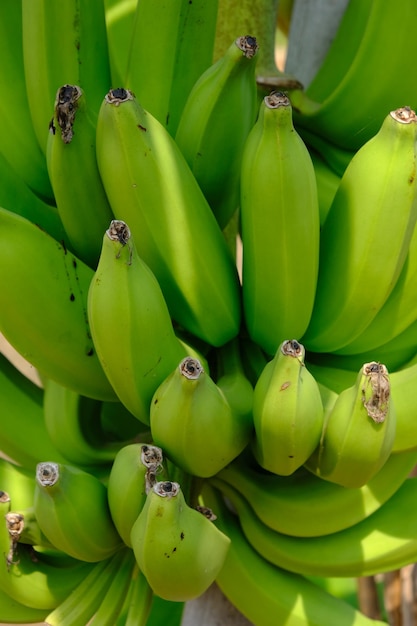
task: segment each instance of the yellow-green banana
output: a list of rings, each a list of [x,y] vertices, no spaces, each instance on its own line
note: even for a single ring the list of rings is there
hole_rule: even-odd
[[[98,265],[90,286],[88,297],[88,316],[95,348],[104,370],[120,400],[134,416],[144,424],[149,424],[149,414],[152,397],[159,385],[185,355],[185,348],[176,336],[167,306],[158,281],[137,250],[136,239],[132,236],[128,225],[120,220],[113,220],[102,238],[102,249]]]
[[[98,170],[95,141],[96,133],[96,116],[91,111],[83,90],[77,85],[66,84],[59,87],[56,95],[54,112],[47,143],[46,155],[48,170],[58,211],[72,248],[77,256],[95,270],[100,255],[103,233],[113,216]]]
[[[321,479],[302,467],[291,476],[285,477],[266,472],[245,455],[241,456],[210,480],[221,492],[223,482],[231,486],[245,499],[264,524],[280,533],[302,537],[311,537],[335,533],[358,523],[379,509],[399,488],[415,466],[417,459],[417,452],[415,450],[391,455],[381,470],[364,485],[357,488],[347,488]]]
[[[390,380],[386,365],[376,362],[364,363],[358,374],[354,384],[340,393],[325,421],[319,445],[305,464],[306,467],[322,478],[346,487],[360,487],[368,482],[383,466],[389,457],[393,449],[396,431],[396,417],[395,406],[392,401]]]
[[[80,583],[91,570],[94,564],[66,558],[63,564],[61,553],[52,553],[42,550],[36,550],[31,546],[23,544],[18,544],[17,552],[10,554],[10,538],[5,520],[0,521],[0,575],[0,589],[14,600],[28,607],[41,610],[50,610],[59,605],[69,594],[76,585]]]
[[[376,133],[388,110],[407,104],[416,107],[416,84],[413,71],[413,60],[417,52],[417,44],[414,34],[417,23],[417,17],[413,0],[406,0],[399,11],[395,0],[386,2],[365,0],[351,0],[348,4],[335,37],[316,76],[306,91],[307,97],[316,101],[312,106],[304,107],[302,97],[297,104],[301,110],[296,119],[296,123],[309,129],[343,148],[357,150]],[[391,53],[387,44],[393,37],[395,32],[395,54]],[[403,76],[409,76],[410,80],[403,81]]]
[[[120,594],[127,590],[129,580],[134,564],[134,557],[131,550],[126,549],[120,551],[111,557],[95,564],[88,576],[77,585],[64,601],[47,616],[45,621],[50,626],[84,626],[88,623],[103,626],[113,626],[120,606]]]
[[[1,401],[3,416],[0,432],[0,450],[14,461],[28,469],[34,470],[42,458],[54,458],[61,463],[68,460],[64,453],[59,451],[49,434],[45,424],[43,412],[43,404],[44,394],[43,390],[30,380],[13,365],[6,356],[0,353],[0,379]]]
[[[320,221],[321,228],[324,223],[340,182],[340,177],[331,168],[321,155],[315,149],[309,148],[309,151],[314,167],[317,186]]]
[[[119,89],[107,93],[100,110],[97,128],[97,151],[98,163],[104,186],[116,218],[127,222],[134,237],[139,254],[152,270],[160,284],[172,316],[184,328],[212,345],[221,345],[238,334],[240,320],[240,292],[237,269],[215,218],[179,148],[166,129],[148,112],[143,108],[130,91]]]
[[[335,597],[302,575],[290,572],[267,561],[250,544],[243,534],[238,518],[228,508],[219,494],[206,483],[203,492],[204,502],[217,513],[217,526],[231,538],[231,545],[222,568],[215,581],[224,594],[247,619],[258,626],[275,626],[279,624],[287,626],[334,626],[335,624],[347,626],[386,626],[385,623],[372,620],[366,617],[349,604]]]
[[[49,611],[46,609],[42,609],[30,608],[15,600],[0,588],[0,618],[3,623],[12,624],[24,624],[44,622],[44,620]]]
[[[108,400],[115,400],[116,396],[104,372],[94,349],[87,317],[87,301],[88,291],[94,272],[58,242],[25,218],[0,208],[0,278],[3,285],[3,305],[0,312],[0,330],[15,349],[33,365],[47,376],[87,396]]]
[[[119,85],[123,83],[125,79],[129,54],[131,38],[134,22],[134,18],[138,0],[104,0],[106,26],[110,67],[112,85]]]
[[[125,597],[125,601],[115,622],[115,626],[151,626],[152,622],[149,621],[154,601],[157,596],[154,596],[153,592],[146,578],[136,564],[132,574],[129,588]],[[159,598],[157,599],[161,602],[166,602]],[[172,612],[168,617],[172,619]],[[156,622],[155,626],[160,622]]]
[[[417,216],[416,142],[417,132],[417,118],[415,112],[407,107],[402,107],[391,112],[386,116],[380,130],[355,154],[341,180],[321,233],[320,256],[320,268],[312,317],[305,335],[301,338],[307,350],[319,352],[331,352],[339,350],[354,340],[369,325],[391,293],[404,265]]]
[[[45,154],[48,135],[48,126],[53,113],[55,97],[60,86],[64,84],[78,85],[85,92],[87,100],[93,111],[97,112],[104,95],[111,85],[110,66],[108,52],[104,5],[103,0],[69,0],[62,4],[58,4],[49,0],[22,0],[22,17],[24,76],[32,121],[36,136],[41,149]]]
[[[0,52],[2,60],[2,69],[0,77],[0,86],[2,93],[10,95],[1,99],[0,104],[0,152],[14,172],[15,177],[19,175],[36,196],[49,201],[53,200],[53,194],[43,154],[37,142],[31,118],[31,109],[28,102],[24,72],[22,22],[22,0],[4,0],[0,5]],[[47,128],[46,124],[44,132],[46,138]],[[17,188],[16,193],[20,193]]]
[[[319,387],[314,377],[309,371],[304,362],[305,354],[304,346],[295,340],[285,340],[279,347],[274,357],[264,368],[255,385],[253,403],[254,438],[253,449],[256,459],[263,468],[273,473],[288,476],[305,463],[319,443],[324,421],[324,410]]]
[[[46,381],[43,402],[43,415],[47,433],[57,449],[70,464],[82,466],[97,465],[110,465],[120,448],[127,443],[113,437],[108,437],[102,425],[102,415],[103,405],[101,401],[86,397],[50,379]],[[117,419],[117,406],[122,414],[126,411],[121,403],[113,403],[115,407],[115,419]],[[43,458],[52,458],[56,461],[63,462],[55,456],[43,454]],[[136,420],[139,434],[139,425]]]
[[[203,368],[199,360],[192,357],[185,357],[157,388],[152,400],[150,414],[150,424],[153,441],[163,449],[167,457],[177,466],[189,474],[201,477],[208,477],[215,474],[242,452],[249,442],[252,431],[252,418],[250,410],[244,405],[242,411],[237,403],[229,402],[228,397]]]
[[[152,0],[140,0],[137,4],[132,28],[126,75],[122,75],[122,82],[135,93],[141,105],[153,115],[174,135],[187,97],[195,82],[212,62],[216,24],[218,0],[160,0],[156,3]]]
[[[145,504],[132,529],[131,540],[137,563],[155,594],[167,600],[176,601],[186,601],[198,597],[213,583],[222,567],[230,545],[230,539],[216,528],[214,523],[203,514],[187,505],[179,483],[167,481],[158,481],[148,493]]]
[[[47,462],[42,462],[37,465],[34,509],[40,528],[47,538],[55,547],[80,560],[90,562],[96,562],[110,557],[122,547],[122,541],[115,528],[110,515],[107,498],[107,488],[97,477],[74,466]]]
[[[246,374],[244,369],[241,345],[239,338],[235,338],[219,348],[215,352],[215,359],[216,383],[223,393],[235,414],[239,416],[239,420],[246,424],[246,428],[248,433],[252,430],[253,419],[252,415],[253,403],[253,385]]]
[[[274,355],[278,347],[287,337],[301,337],[307,329],[313,307],[318,270],[319,250],[319,212],[316,180],[313,163],[306,146],[293,125],[291,103],[287,96],[279,92],[274,92],[262,100],[257,121],[250,132],[244,147],[241,176],[241,231],[243,246],[242,286],[244,315],[248,333],[270,355]]]
[[[255,37],[248,35],[239,37],[233,41],[223,56],[203,73],[193,87],[184,106],[175,136],[175,141],[179,146],[211,207],[221,228],[224,228],[239,205],[241,160],[244,143],[256,119],[258,104],[255,70],[258,45]]]
[[[154,445],[136,442],[122,447],[115,457],[109,474],[107,487],[109,507],[113,522],[119,534],[127,546],[131,547],[131,540],[130,536],[132,527],[144,505],[147,493],[156,481],[166,479],[162,450]]]
[[[229,486],[224,486],[223,490],[237,512],[244,534],[257,552],[272,563],[293,572],[305,575],[356,577],[367,576],[394,570],[415,562],[417,555],[417,542],[414,530],[416,522],[416,511],[414,505],[417,487],[417,478],[408,478],[388,501],[374,513],[357,524],[339,532],[317,537],[297,537],[281,534],[264,525],[239,493]]]

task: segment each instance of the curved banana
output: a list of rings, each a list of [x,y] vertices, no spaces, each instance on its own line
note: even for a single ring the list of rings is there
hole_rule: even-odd
[[[3,623],[12,624],[24,624],[44,622],[45,618],[48,613],[48,609],[41,609],[31,608],[15,600],[0,588],[0,619]]]
[[[322,156],[315,149],[309,148],[309,152],[313,163],[317,186],[320,221],[320,226],[322,227],[325,221],[340,182],[341,177],[336,174]]]
[[[25,218],[0,208],[0,278],[3,285],[3,305],[0,312],[0,330],[16,350],[45,375],[87,396],[104,400],[115,400],[116,396],[102,368],[93,346],[87,316],[87,294],[94,272],[71,253],[62,245]]]
[[[43,416],[47,433],[56,447],[65,457],[65,462],[52,455],[43,455],[43,458],[54,458],[54,462],[62,462],[82,466],[111,464],[121,447],[127,443],[112,437],[108,437],[102,426],[101,419],[103,405],[101,401],[86,397],[50,379],[46,382],[43,403]],[[124,407],[119,403],[113,403],[115,407],[120,407],[123,413]]]
[[[406,258],[400,274],[389,296],[369,325],[351,342],[336,353],[349,355],[382,349],[388,342],[395,341],[395,345],[401,343],[402,335],[411,324],[416,324],[417,316],[417,308],[414,296],[414,288],[417,278],[417,231],[415,227],[410,241]]]
[[[76,85],[65,84],[59,87],[56,95],[54,113],[47,142],[46,153],[47,166],[59,215],[75,254],[86,264],[95,269],[100,255],[103,234],[113,216],[98,170],[95,141],[96,133],[96,118],[91,111],[83,90]]]
[[[107,487],[109,507],[113,522],[119,534],[127,546],[132,547],[130,535],[132,527],[145,503],[147,493],[156,481],[166,478],[162,452],[160,448],[151,444],[131,443],[121,448],[115,457],[109,474]]]
[[[231,545],[222,568],[216,579],[216,583],[225,595],[247,619],[258,626],[272,626],[276,624],[282,624],[286,626],[310,626],[314,624],[325,626],[343,625],[348,626],[386,626],[385,623],[372,620],[366,617],[349,604],[335,597],[302,575],[293,573],[274,565],[261,556],[250,544],[243,534],[238,518],[228,508],[219,494],[206,483],[203,492],[204,503],[216,513],[218,527],[231,538]]]
[[[21,173],[14,171],[4,155],[0,152],[0,206],[10,211],[18,214],[34,223],[40,228],[45,231],[58,241],[64,241],[66,246],[71,249],[68,238],[65,232],[60,218],[56,206],[49,204],[37,196],[28,186],[25,182]]]
[[[124,598],[122,593],[127,591],[129,581],[134,565],[134,557],[131,550],[126,549],[118,552],[111,557],[94,565],[88,576],[69,594],[67,598],[48,615],[45,620],[48,626],[84,626],[88,623],[103,626],[114,626],[114,620],[119,611],[121,602]]]
[[[43,404],[44,394],[43,390],[30,380],[14,366],[6,356],[0,353],[0,378],[1,402],[3,414],[2,425],[0,431],[0,450],[15,462],[29,469],[35,470],[37,463],[43,458],[53,458],[60,462],[67,462],[67,457],[55,445],[45,425],[43,411]]]
[[[158,387],[153,396],[150,413],[150,423],[153,441],[164,450],[167,457],[178,467],[190,474],[203,478],[214,475],[240,454],[249,442],[253,427],[252,416],[246,405],[241,408],[236,401],[233,405],[228,397],[203,368],[199,360],[191,357],[185,357]]]
[[[215,352],[216,384],[221,390],[235,413],[239,416],[239,420],[246,425],[247,432],[250,433],[253,422],[253,403],[254,387],[246,374],[244,369],[240,338],[235,338],[219,348]]]
[[[302,95],[299,102],[292,96],[301,110],[296,119],[297,124],[312,130],[319,135],[344,148],[357,150],[376,133],[388,110],[393,109],[404,103],[416,106],[416,81],[404,81],[402,76],[413,76],[413,60],[417,53],[417,43],[414,35],[417,19],[413,0],[406,0],[399,11],[398,5],[392,0],[384,3],[367,0],[354,0],[349,2],[338,31],[316,76],[306,91],[307,97],[316,101],[316,105],[304,109]],[[391,54],[387,45],[395,32],[396,54]],[[383,79],[387,76],[391,77],[389,81]]]
[[[24,544],[18,544],[17,551],[10,553],[11,543],[5,520],[0,522],[0,554],[4,557],[0,559],[0,590],[15,601],[33,609],[44,610],[51,610],[60,604],[69,594],[88,574],[95,565],[68,558],[62,563],[62,553],[39,550]]]
[[[396,493],[373,514],[357,524],[339,532],[317,537],[295,537],[278,533],[263,524],[238,492],[229,486],[224,485],[223,490],[237,512],[244,534],[257,552],[272,563],[293,572],[305,575],[353,577],[367,576],[394,570],[415,562],[417,555],[417,542],[414,530],[416,522],[416,515],[414,503],[417,487],[417,479],[410,478],[405,480]]]
[[[55,98],[58,88],[65,83],[77,85],[85,92],[90,108],[97,113],[104,95],[111,85],[110,67],[108,51],[104,4],[102,0],[68,0],[64,5],[52,3],[47,0],[22,0],[22,19],[24,76],[32,121],[39,145],[45,155],[48,136],[48,128],[53,112]]]
[[[238,334],[240,320],[240,290],[237,269],[218,224],[179,148],[168,132],[151,114],[144,110],[130,91],[119,89],[110,91],[105,98],[100,111],[97,127],[97,156],[100,173],[115,216],[128,223],[140,255],[149,266],[159,281],[172,317],[188,331],[212,345],[220,346]]]
[[[255,74],[258,45],[255,37],[247,35],[239,37],[231,43],[224,55],[201,75],[191,90],[183,109],[175,136],[176,141],[202,190],[221,228],[225,227],[239,205],[241,164],[243,148],[247,137],[256,119],[258,108],[257,88]]]
[[[124,82],[136,95],[141,105],[174,135],[189,92],[202,73],[211,65],[216,26],[218,0],[163,0],[156,3],[151,0],[141,0],[137,4],[131,34],[126,74],[121,77]]]
[[[136,243],[127,224],[120,220],[113,220],[102,238],[102,249],[98,266],[91,283],[88,295],[88,317],[95,348],[104,370],[120,400],[131,413],[144,424],[149,424],[149,413],[153,394],[159,385],[185,355],[185,348],[176,336],[167,306],[157,279],[138,253]]]
[[[111,77],[111,84],[116,85],[123,84],[125,80],[130,47],[131,38],[134,22],[134,18],[138,0],[104,0],[106,28]]]
[[[276,474],[288,476],[305,463],[319,444],[324,420],[324,410],[319,387],[314,377],[307,368],[304,361],[305,355],[304,347],[295,340],[285,340],[279,347],[273,359],[266,365],[258,379],[254,390],[253,407],[253,419],[255,433],[253,443],[253,452],[260,465],[265,469]]]
[[[125,596],[125,600],[114,626],[151,626],[152,622],[150,618],[156,598],[153,593],[145,576],[139,569],[136,563],[132,574],[129,588]],[[166,602],[158,597],[158,602]],[[160,624],[165,622],[158,621],[155,625]],[[171,612],[168,619],[173,617]],[[169,603],[171,609],[173,603]],[[175,606],[182,603],[175,603]]]
[[[3,94],[11,94],[0,99],[0,152],[13,171],[15,176],[20,177],[36,196],[50,202],[54,197],[49,179],[44,156],[38,144],[31,118],[31,112],[26,91],[23,55],[22,10],[22,0],[5,0],[0,5],[0,52],[2,60],[2,69],[0,77],[0,89]],[[47,124],[44,130],[45,138],[47,135]]]
[[[417,181],[415,174],[417,155],[416,141],[417,135],[417,116],[410,108],[404,107],[393,111],[386,116],[379,132],[355,154],[343,176],[321,232],[320,257],[320,269],[313,312],[308,329],[301,339],[308,350],[319,352],[333,352],[352,342],[370,323],[389,296],[400,274],[406,258],[417,216]],[[393,204],[397,207],[393,214]]]
[[[223,484],[231,487],[245,499],[261,521],[267,526],[283,534],[302,537],[312,537],[335,533],[357,524],[380,508],[400,487],[415,466],[417,459],[417,452],[413,450],[391,455],[381,470],[362,487],[348,488],[323,480],[302,467],[290,477],[284,477],[265,472],[245,455],[236,460],[211,479],[210,483],[221,491]]]
[[[250,132],[244,147],[241,176],[241,233],[244,252],[242,270],[244,316],[249,336],[270,355],[274,355],[280,344],[288,337],[301,337],[307,329],[313,307],[318,271],[319,249],[319,212],[316,180],[313,163],[306,146],[294,128],[292,120],[292,107],[287,95],[273,92],[262,101],[257,121]]]
[[[144,573],[153,592],[164,599],[174,601],[186,601],[198,597],[213,583],[222,567],[230,545],[230,539],[217,529],[213,522],[203,514],[187,505],[179,483],[167,481],[158,481],[149,492],[144,506],[132,528],[131,541],[139,569]]]
[[[346,487],[360,487],[366,484],[383,466],[389,457],[393,449],[396,431],[396,417],[395,406],[392,401],[389,375],[385,365],[375,362],[364,363],[358,374],[354,384],[340,393],[325,421],[319,445],[305,464],[308,469],[322,478]]]
[[[42,532],[56,548],[81,561],[96,562],[110,557],[122,547],[122,541],[115,528],[110,515],[107,499],[107,489],[99,479],[75,466],[46,462],[37,465],[34,504],[35,514]]]

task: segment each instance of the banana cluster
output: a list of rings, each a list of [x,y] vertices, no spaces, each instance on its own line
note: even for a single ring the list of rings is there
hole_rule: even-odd
[[[366,618],[356,602],[332,591],[329,580],[375,575],[416,562],[417,478],[409,478],[417,462],[417,104],[413,62],[417,53],[415,0],[377,2],[350,0],[339,29],[318,74],[307,89],[275,67],[268,77],[271,3],[247,2],[231,17],[225,0],[122,1],[118,0],[3,0],[0,4],[0,48],[2,56],[0,118],[0,333],[39,375],[36,383],[0,353],[0,394],[3,418],[0,436],[0,621],[11,623],[43,622],[51,626],[134,626],[180,624],[183,605],[216,584],[247,619],[258,626],[319,626],[383,624]],[[398,55],[385,43],[398,35]]]

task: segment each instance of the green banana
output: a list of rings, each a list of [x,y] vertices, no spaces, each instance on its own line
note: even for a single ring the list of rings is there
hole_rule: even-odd
[[[207,202],[179,148],[166,129],[149,113],[143,109],[130,91],[119,89],[107,93],[100,110],[97,127],[97,159],[105,189],[116,218],[127,222],[134,237],[139,254],[152,270],[160,284],[172,317],[188,331],[212,345],[219,346],[237,335],[240,322],[240,290],[237,270],[222,233]]]
[[[106,602],[108,593],[110,593],[114,602],[114,589],[111,589],[113,583],[118,579],[119,585],[123,584],[127,569],[129,574],[133,566],[131,552],[123,549],[111,557],[95,564],[89,574],[72,591],[53,611],[48,614],[45,621],[48,626],[84,626],[88,623],[94,623],[94,616],[99,612],[102,616],[101,606]],[[103,626],[111,626],[102,615],[103,622],[98,622]]]
[[[81,561],[96,562],[108,558],[121,548],[122,541],[115,528],[110,515],[107,499],[107,489],[99,479],[75,466],[46,462],[37,465],[34,504],[35,514],[41,530],[50,542],[58,549]]]
[[[241,232],[243,247],[242,286],[244,315],[248,333],[268,354],[273,355],[286,337],[301,337],[307,329],[313,307],[318,270],[319,250],[319,214],[317,188],[313,163],[306,146],[294,128],[292,120],[292,107],[288,97],[279,92],[274,92],[262,100],[258,118],[246,141],[242,158],[241,183]]]
[[[393,449],[394,452],[412,450],[417,450],[417,435],[415,426],[417,415],[416,411],[417,403],[416,391],[417,375],[417,364],[414,364],[401,370],[393,372],[390,376],[392,399],[395,409],[397,423],[396,434]]]
[[[372,351],[377,351],[393,339],[398,346],[402,333],[412,324],[417,322],[417,308],[413,295],[417,277],[417,229],[414,228],[403,267],[394,287],[389,296],[369,325],[350,343],[336,353],[343,354],[354,354]]]
[[[150,444],[132,443],[121,448],[115,457],[109,474],[107,487],[109,507],[113,522],[120,536],[128,547],[132,547],[130,535],[132,527],[144,505],[147,493],[152,487],[155,481],[166,478],[166,473],[163,463],[162,449]]]
[[[0,588],[0,619],[3,623],[12,624],[26,624],[43,622],[48,613],[48,609],[37,609],[28,607],[12,598]]]
[[[115,621],[118,617],[123,606],[125,598],[130,586],[132,578],[136,569],[136,564],[133,551],[126,549],[118,568],[105,594],[102,592],[98,594],[99,606],[96,612],[88,624],[91,626],[115,626]],[[67,626],[75,626],[75,622],[70,621]],[[80,622],[80,626],[85,624]]]
[[[50,436],[45,425],[43,411],[43,390],[19,371],[11,361],[4,355],[0,353],[0,378],[1,400],[3,416],[0,432],[0,450],[14,461],[28,469],[34,470],[37,463],[43,458],[54,458],[60,462],[66,462],[67,457],[58,450]]]
[[[106,27],[111,78],[111,84],[116,85],[123,83],[126,75],[132,31],[133,30],[134,18],[138,0],[104,0]]]
[[[131,538],[134,554],[140,570],[144,573],[154,593],[164,599],[172,601],[186,601],[198,597],[213,583],[222,567],[230,545],[230,540],[225,534],[219,531],[211,520],[187,504],[179,483],[159,480],[148,493],[146,502],[132,528]]]
[[[218,0],[163,0],[156,3],[151,0],[140,0],[137,4],[132,28],[126,74],[122,76],[122,80],[135,94],[142,106],[152,114],[174,136],[187,97],[194,84],[203,72],[211,65],[216,26]]]
[[[405,480],[396,493],[374,513],[357,524],[339,532],[317,537],[295,537],[278,533],[262,523],[242,497],[232,487],[224,485],[223,490],[237,512],[244,534],[257,552],[272,563],[293,572],[305,575],[330,576],[345,577],[349,576],[360,577],[391,571],[415,562],[417,554],[417,543],[414,530],[416,522],[416,515],[413,501],[416,495],[417,479],[410,478]]]
[[[155,597],[150,586],[144,575],[139,569],[136,564],[132,574],[129,588],[125,597],[125,601],[117,620],[114,626],[151,626],[149,619]]]
[[[37,196],[28,186],[25,182],[20,171],[15,172],[0,150],[0,206],[8,210],[18,214],[34,223],[40,228],[44,230],[58,241],[64,241],[66,246],[71,249],[68,238],[65,232],[56,207],[46,202]]]
[[[159,284],[153,273],[138,253],[136,243],[127,224],[120,220],[113,220],[102,238],[102,249],[98,265],[90,286],[88,296],[88,317],[95,348],[104,370],[120,400],[131,413],[144,424],[149,424],[149,413],[153,394],[159,385],[185,355],[185,348],[176,336],[167,306]]]
[[[254,387],[244,369],[243,359],[241,345],[239,338],[234,338],[229,342],[215,350],[215,355],[216,385],[220,388],[229,404],[242,422],[242,427],[245,423],[248,434],[252,430],[253,418],[253,395]]]
[[[66,83],[80,86],[85,93],[92,111],[97,113],[104,94],[110,87],[111,81],[104,6],[103,0],[68,0],[63,4],[58,4],[49,0],[22,0],[22,19],[24,76],[33,127],[40,147],[45,155],[48,136],[48,126],[52,116],[56,93],[60,86]]]
[[[19,544],[16,552],[10,554],[10,537],[5,521],[0,522],[0,552],[3,558],[0,559],[0,590],[15,601],[28,607],[40,610],[50,610],[59,605],[66,598],[73,588],[83,580],[92,569],[93,564],[87,563],[72,559],[65,559],[65,563],[62,563],[62,554],[53,552],[49,555],[42,549],[37,550],[30,546],[23,544]]]
[[[416,106],[415,85],[413,78],[413,60],[417,52],[417,43],[414,35],[417,22],[414,0],[406,0],[399,10],[394,0],[386,2],[365,0],[351,0],[342,18],[341,25],[315,78],[305,92],[308,97],[317,101],[313,107],[304,108],[302,98],[297,103],[301,110],[296,119],[296,123],[309,129],[343,148],[357,150],[376,133],[388,110],[396,108],[404,102]],[[394,32],[397,43],[394,55],[386,43],[392,38]],[[410,80],[404,81],[403,76],[411,76]],[[384,80],[389,75],[390,81]]]
[[[47,376],[89,397],[107,400],[116,400],[115,394],[103,371],[93,346],[87,316],[87,294],[94,272],[71,253],[62,245],[25,218],[0,207],[0,276],[3,286],[3,304],[0,314],[0,330],[15,349],[33,365]]]
[[[305,463],[319,444],[324,420],[324,409],[318,384],[305,365],[305,351],[303,346],[295,340],[286,340],[279,347],[274,357],[264,368],[255,385],[253,403],[253,418],[255,434],[253,444],[253,452],[258,462],[264,469],[277,474],[288,476]]]
[[[50,126],[50,131],[47,142],[46,153],[47,166],[59,215],[76,256],[95,270],[100,254],[103,233],[113,216],[97,166],[95,141],[96,133],[96,118],[91,111],[83,90],[76,85],[65,84],[59,87],[56,95],[54,113]]]
[[[22,0],[4,0],[0,5],[0,52],[2,60],[2,69],[0,77],[0,88],[3,94],[11,94],[2,98],[0,102],[0,153],[13,171],[14,177],[20,177],[34,194],[45,201],[53,201],[53,194],[43,154],[38,144],[31,119],[31,112],[26,91],[23,54],[22,13]],[[17,186],[15,194],[21,193]],[[45,137],[47,131],[45,126]]]
[[[153,441],[164,450],[167,457],[178,467],[192,475],[205,478],[215,474],[242,452],[249,442],[253,427],[252,416],[245,403],[242,410],[237,403],[229,402],[228,397],[203,368],[199,360],[192,357],[185,357],[158,387],[153,397],[150,412],[150,423]]]
[[[379,509],[400,487],[415,466],[417,459],[417,452],[414,450],[391,455],[381,470],[364,485],[357,488],[347,488],[321,479],[302,467],[291,476],[285,477],[265,472],[246,455],[241,456],[208,481],[221,491],[224,484],[231,487],[245,499],[261,521],[267,526],[283,534],[302,537],[313,537],[339,532],[358,523]]]
[[[309,152],[313,163],[317,186],[320,221],[320,226],[322,227],[325,221],[340,182],[340,177],[331,168],[321,155],[315,149],[309,148]]]
[[[221,228],[225,227],[239,205],[241,164],[243,147],[247,137],[256,119],[258,108],[257,88],[255,74],[258,45],[255,37],[247,36],[239,37],[233,41],[223,56],[203,73],[191,90],[183,109],[175,136],[176,141],[211,207]]]
[[[354,384],[340,393],[324,424],[319,445],[305,464],[308,469],[322,478],[346,487],[360,487],[368,482],[383,466],[393,450],[396,432],[396,411],[392,401],[390,380],[386,366],[376,362],[364,363],[358,374]]]
[[[320,259],[320,269],[312,318],[305,334],[301,339],[309,351],[330,352],[339,350],[355,339],[371,322],[391,293],[404,265],[417,216],[417,181],[415,177],[416,157],[417,119],[415,112],[404,106],[388,114],[377,134],[355,154],[343,176],[321,232]]]
[[[206,482],[203,492],[204,502],[217,513],[217,523],[219,528],[231,538],[231,545],[222,568],[216,579],[217,584],[224,594],[248,620],[259,626],[333,626],[387,626],[385,623],[369,619],[350,605],[332,595],[302,575],[290,572],[267,561],[250,544],[243,534],[238,518],[228,508],[219,494]]]
[[[12,546],[11,548],[12,552],[18,551],[17,544],[26,544],[30,546],[53,549],[55,548],[46,538],[40,528],[35,515],[33,505],[28,509],[11,510],[5,514],[6,525],[8,530]]]
[[[113,438],[109,438],[101,426],[101,415],[104,404],[100,401],[82,396],[76,392],[49,379],[46,383],[44,392],[43,411],[44,421],[47,433],[56,447],[65,457],[66,461],[58,460],[62,462],[82,466],[106,465],[111,463],[122,446],[128,442]],[[121,403],[110,403],[117,409],[118,407],[122,414],[125,410]],[[43,458],[53,458],[58,461],[56,456],[43,454]]]

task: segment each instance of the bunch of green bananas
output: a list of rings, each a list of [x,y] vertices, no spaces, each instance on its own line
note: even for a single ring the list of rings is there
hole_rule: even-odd
[[[271,41],[279,11],[277,1],[185,0],[2,0],[0,7],[0,165],[0,333],[37,372],[41,385],[26,377],[9,358],[0,353],[0,452],[0,621],[11,623],[43,622],[51,626],[149,626],[180,623],[185,602],[202,595],[214,581],[240,612],[256,626],[364,626],[377,624],[328,584],[332,578],[351,579],[393,570],[417,561],[417,479],[409,476],[417,461],[417,145],[416,14],[414,1],[351,0],[321,68],[307,90],[273,65]]]

